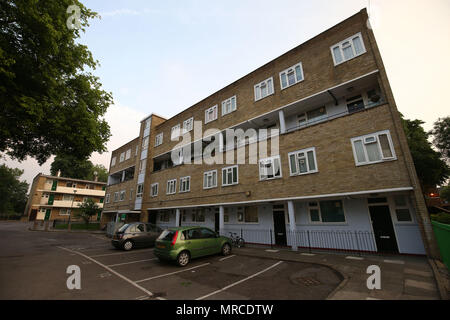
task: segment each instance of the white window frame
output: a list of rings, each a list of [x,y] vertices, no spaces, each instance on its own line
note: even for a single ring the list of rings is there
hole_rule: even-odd
[[[183,121],[183,133],[185,133],[193,130],[194,118],[192,117],[188,119]]]
[[[111,163],[111,167],[115,166],[116,162],[116,156],[114,156],[113,158],[112,156]]]
[[[274,84],[273,77],[271,77],[254,85],[254,95],[255,101],[258,101],[267,97],[274,94],[275,92],[274,88]],[[262,92],[260,90],[262,85],[268,86],[267,87],[267,94],[264,96],[262,96]],[[269,88],[269,80],[271,84]],[[258,94],[259,92],[259,96]]]
[[[144,190],[144,185],[143,183],[139,183],[138,185],[137,183],[136,194],[136,198],[142,198]]]
[[[396,220],[394,220],[396,224],[413,224],[417,223],[415,222],[411,204],[410,205],[409,197],[405,194],[399,194],[397,195],[393,195],[388,201],[391,205],[393,208],[392,212],[395,219]],[[399,209],[408,209],[410,217],[410,221],[402,221],[398,220],[397,212],[395,212]],[[395,201],[396,196],[397,197],[403,197],[405,201],[405,205],[398,205]]]
[[[298,150],[291,152],[288,153],[288,159],[290,176],[296,176],[310,174],[318,172],[317,158],[316,154],[315,147],[309,147],[311,148],[307,148]],[[306,161],[307,171],[303,173],[300,173],[300,169],[298,167],[298,154],[300,153],[304,153],[305,155]],[[310,170],[310,166],[307,155],[311,151],[313,152],[315,169],[314,170]],[[294,174],[292,170],[291,160],[291,155],[295,155],[296,172]]]
[[[127,160],[131,158],[131,148],[126,151],[125,160]]]
[[[392,139],[389,130],[384,130],[373,133],[357,137],[351,138],[351,142],[355,164],[356,166],[360,166],[374,164],[389,161],[397,160],[397,159]],[[363,146],[368,143],[364,142],[368,139],[366,138],[371,138],[375,137],[379,152],[381,156],[380,160],[373,161],[369,161],[367,151],[365,147],[363,147],[364,154],[366,161],[364,162],[358,162],[355,145],[355,141],[362,141]],[[388,139],[389,146],[393,157],[384,157],[381,147],[379,136],[386,134]]]
[[[125,201],[126,190],[121,190],[119,194],[119,201],[122,202],[120,201]]]
[[[151,184],[151,197],[155,197],[158,196],[159,183],[155,183]]]
[[[160,133],[155,136],[155,147],[156,147],[162,144],[163,142],[163,132]]]
[[[271,180],[275,179],[282,178],[282,174],[281,161],[280,155],[276,155],[278,156],[267,157],[269,158],[260,159],[258,163],[259,171],[259,180],[262,181]],[[275,176],[275,175],[273,177],[269,178],[265,174],[265,179],[262,175],[262,171],[261,164],[263,162],[270,162],[272,169],[273,167],[274,168],[275,160],[276,159],[278,159],[279,165],[279,176]],[[276,174],[275,173],[274,169],[273,168],[274,174]]]
[[[218,116],[218,105],[215,105],[205,110],[205,119],[204,123],[206,124],[213,121],[217,120]],[[211,118],[210,119],[209,114],[212,110],[213,112],[213,118]]]
[[[340,201],[342,206],[342,209],[344,217],[344,221],[338,222],[323,222],[322,219],[322,214],[320,206],[320,201],[317,200],[309,201],[307,205],[307,210],[309,222],[311,224],[318,225],[316,224],[323,225],[347,225],[347,216],[345,208],[344,201],[341,199],[338,199],[334,200],[323,200],[326,201]],[[311,220],[311,216],[310,209],[317,209],[318,211],[320,221],[313,221]],[[310,206],[311,201],[317,203],[317,206]]]
[[[176,187],[177,179],[170,179],[172,180],[168,180],[166,186],[166,193],[167,195],[176,194]],[[170,191],[173,187],[173,192],[170,192]]]
[[[118,202],[119,198],[119,192],[114,192],[114,197],[113,202]]]
[[[280,83],[281,90],[285,89],[298,83],[302,82],[304,79],[304,75],[303,71],[302,64],[301,62],[298,63],[284,70],[279,73]],[[288,77],[288,72],[289,74],[292,70],[294,73],[295,82],[293,84],[289,84]],[[285,74],[286,76],[286,85],[287,86],[283,87],[282,75]],[[299,65],[300,69],[301,78],[302,79],[298,80],[297,70],[296,69]]]
[[[179,188],[180,188],[179,192],[181,193],[190,192],[191,181],[191,177],[190,176],[186,176],[184,177],[180,177],[180,184]],[[186,185],[188,185],[188,188],[186,188]],[[184,189],[183,187],[184,185]]]
[[[239,182],[239,170],[238,165],[235,165],[231,166],[222,168],[222,186],[226,186],[237,185]],[[236,168],[236,182],[233,182],[233,176],[231,183],[228,183],[224,184],[224,171],[225,173],[226,178],[230,170],[233,175],[233,168]]]
[[[209,189],[217,187],[217,183],[218,177],[217,170],[212,170],[210,171],[204,172],[203,177],[203,189]],[[213,184],[210,186],[205,185],[205,182],[207,182],[209,177],[210,176],[211,176],[211,180],[214,181],[214,174],[215,176],[215,184]]]
[[[119,163],[120,163],[124,161],[125,157],[125,152],[123,152],[120,154]]]
[[[221,107],[222,105],[222,110],[221,112],[222,116],[229,114],[237,110],[237,96],[235,95],[223,101],[222,102]],[[230,111],[227,112],[227,107],[228,103],[230,106]],[[234,105],[233,103],[234,100]]]
[[[177,139],[180,135],[180,124],[178,124],[174,126],[171,129],[171,140]]]
[[[331,53],[333,59],[334,65],[335,66],[339,65],[345,62],[355,58],[367,52],[366,51],[366,50],[361,32],[360,32],[356,34],[343,40],[338,43],[333,45],[330,47]],[[353,58],[345,59],[344,53],[342,48],[342,44],[346,42],[349,42],[352,49],[353,54]],[[357,37],[359,36],[362,47],[362,52],[361,52],[357,54],[353,43],[353,39]],[[337,62],[335,57],[334,50],[336,48],[338,48],[342,58],[342,62]]]
[[[110,201],[110,194],[109,193],[105,195],[105,204],[108,204]]]

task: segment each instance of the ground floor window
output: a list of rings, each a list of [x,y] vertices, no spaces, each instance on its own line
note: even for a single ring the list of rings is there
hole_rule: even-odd
[[[332,200],[330,201],[313,201],[308,203],[308,207],[310,218],[311,223],[327,223],[346,222],[345,217],[342,200]]]
[[[394,197],[395,209],[396,217],[398,222],[412,222],[412,217],[409,208],[406,196],[402,195],[400,195]]]
[[[257,223],[258,221],[258,209],[255,205],[251,207],[237,207],[237,221],[240,223]]]
[[[205,220],[205,218],[204,209],[194,209],[192,215],[192,222],[204,222]]]
[[[170,212],[168,211],[161,211],[159,214],[160,220],[159,218],[160,222],[169,222],[170,220]]]

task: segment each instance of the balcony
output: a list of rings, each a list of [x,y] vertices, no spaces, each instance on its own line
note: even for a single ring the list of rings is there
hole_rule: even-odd
[[[108,178],[108,186],[109,186],[129,181],[134,179],[135,166],[133,166],[123,170],[110,174]]]

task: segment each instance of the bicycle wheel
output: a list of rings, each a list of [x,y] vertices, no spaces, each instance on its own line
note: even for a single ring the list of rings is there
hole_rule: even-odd
[[[237,247],[239,248],[244,247],[245,243],[244,239],[243,238],[239,238],[237,242]]]

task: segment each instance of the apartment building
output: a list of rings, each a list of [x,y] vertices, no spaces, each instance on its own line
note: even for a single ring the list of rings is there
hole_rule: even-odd
[[[65,220],[69,218],[76,220],[78,219],[73,214],[75,209],[87,199],[90,198],[94,200],[100,209],[102,209],[105,195],[106,183],[102,182],[76,179],[58,176],[44,175],[40,172],[33,180],[29,197],[25,210],[24,215],[27,216],[29,221],[40,220]],[[91,218],[94,220],[100,220],[100,216]]]
[[[324,248],[397,253],[438,255],[431,225],[401,122],[374,35],[368,24],[367,12],[364,8],[358,13],[271,61],[167,120],[154,114],[141,121],[139,137],[113,153],[107,197],[125,190],[125,209],[139,215],[139,220],[153,222],[163,227],[185,225],[204,225],[226,235],[230,232],[240,232],[247,242],[268,243],[295,248],[306,246]],[[133,179],[114,184],[121,171],[113,166],[128,146],[136,147]],[[105,202],[105,211],[118,210],[120,201]]]

